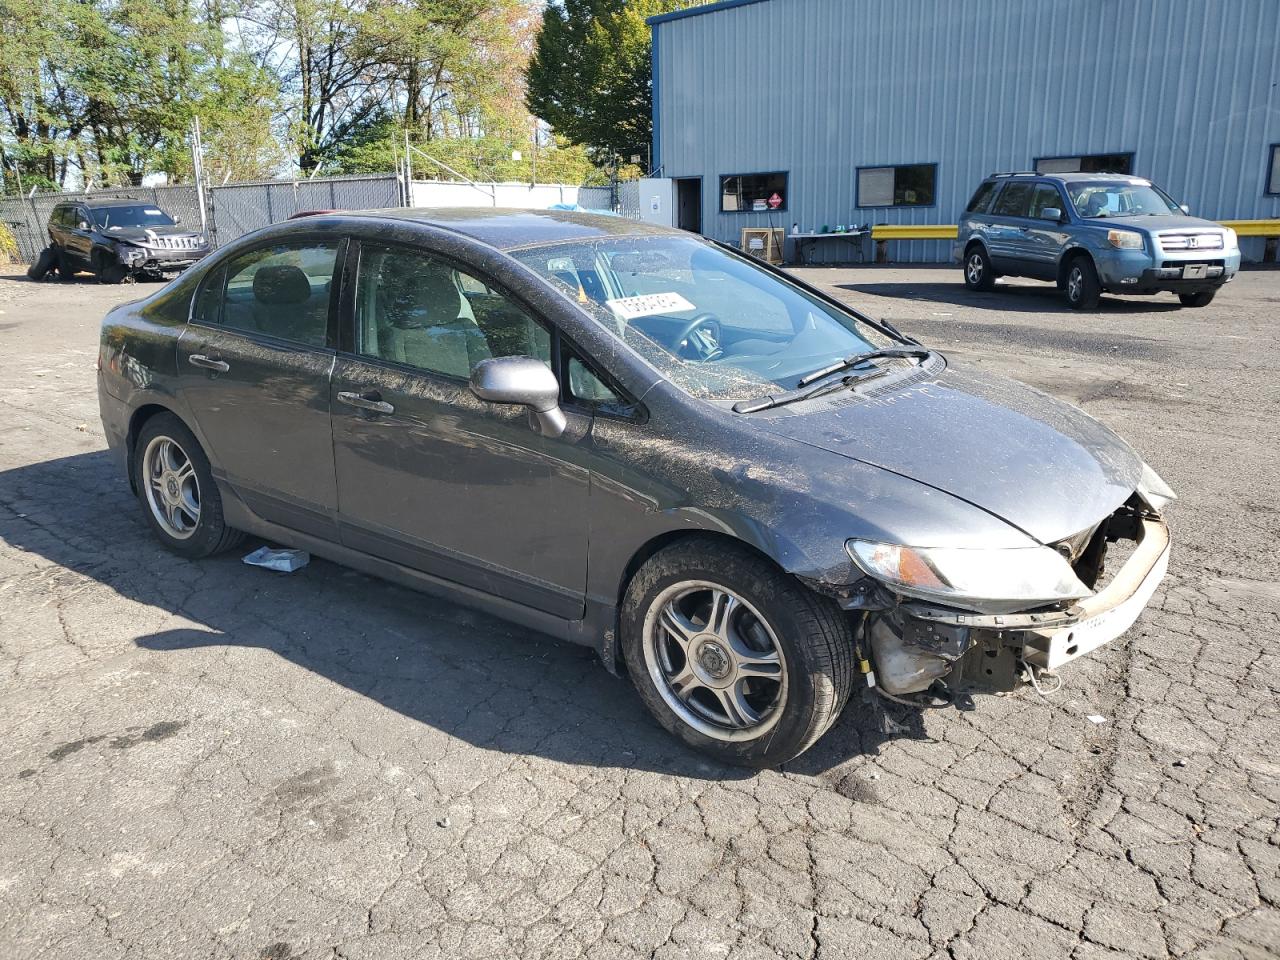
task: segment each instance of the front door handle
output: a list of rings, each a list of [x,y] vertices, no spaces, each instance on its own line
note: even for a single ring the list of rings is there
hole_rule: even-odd
[[[218,358],[197,354],[193,354],[188,357],[188,361],[191,365],[223,373],[229,372],[229,364]]]
[[[393,405],[382,400],[380,395],[375,391],[369,391],[364,394],[352,392],[341,392],[337,393],[337,399],[346,404],[365,410],[378,413],[389,414],[393,413],[395,409]]]

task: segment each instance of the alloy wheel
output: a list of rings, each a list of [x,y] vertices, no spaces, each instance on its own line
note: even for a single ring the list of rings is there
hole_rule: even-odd
[[[1084,277],[1082,269],[1078,266],[1073,266],[1069,273],[1067,283],[1067,295],[1069,300],[1074,303],[1079,301],[1083,295]]]
[[[647,668],[657,689],[671,710],[691,727],[708,736],[729,742],[759,738],[777,723],[786,701],[788,677],[780,645],[772,628],[749,602],[724,586],[704,581],[684,581],[667,588],[652,603],[645,618],[643,651]]]
[[[189,456],[177,442],[167,436],[155,436],[148,445],[143,456],[144,491],[148,505],[164,532],[175,539],[184,540],[193,535],[200,522],[200,491],[194,465]]]
[[[970,256],[966,266],[966,278],[971,286],[976,286],[981,282],[984,268],[983,260],[980,254],[976,252]]]

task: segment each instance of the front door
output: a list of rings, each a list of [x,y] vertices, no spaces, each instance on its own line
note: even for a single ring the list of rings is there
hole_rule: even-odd
[[[467,386],[472,366],[489,357],[520,355],[551,362],[551,336],[546,328],[482,278],[413,248],[362,242],[346,352],[339,355],[332,380],[333,439],[343,543],[354,548],[565,619],[581,619],[586,578],[588,473],[575,448],[590,421],[571,416],[570,429],[558,439],[539,436],[523,408],[490,404],[476,399]]]
[[[335,354],[331,341],[331,318],[336,308],[336,274],[343,242],[330,238],[279,242],[243,253],[206,277],[197,295],[192,320],[177,343],[180,388],[214,472],[260,517],[310,534],[337,540],[337,494],[329,419],[329,381]]]
[[[1061,214],[1065,211],[1064,200],[1057,187],[1049,182],[1036,185],[1032,200],[1029,222],[1024,232],[1025,256],[1029,264],[1027,271],[1030,275],[1043,279],[1056,279],[1058,262],[1068,240]],[[1043,212],[1048,209],[1056,209],[1061,213],[1058,218],[1046,219]]]
[[[75,207],[71,213],[64,243],[65,250],[76,260],[76,266],[91,270],[92,230],[91,212],[85,207]]]
[[[680,229],[701,234],[701,178],[680,178],[675,180],[677,195],[676,201],[677,207],[676,226]]]

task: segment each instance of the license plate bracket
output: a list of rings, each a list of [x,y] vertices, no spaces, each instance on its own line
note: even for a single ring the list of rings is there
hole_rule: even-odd
[[[1189,264],[1184,266],[1182,275],[1183,279],[1192,280],[1205,279],[1207,275],[1208,264]]]

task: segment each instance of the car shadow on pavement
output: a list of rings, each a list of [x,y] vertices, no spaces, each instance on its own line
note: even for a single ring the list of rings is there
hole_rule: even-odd
[[[835,288],[896,300],[912,300],[999,311],[1042,314],[1052,312],[1075,313],[1064,301],[1061,292],[1049,284],[1011,286],[1000,284],[991,292],[972,292],[959,281],[953,283],[897,282],[838,284]],[[1115,313],[1159,313],[1181,310],[1181,304],[1175,300],[1151,297],[1128,299],[1104,295],[1096,312]]]
[[[240,559],[262,541],[252,539],[227,555],[196,561],[176,557],[156,543],[137,502],[106,451],[98,451],[0,471],[0,540],[65,568],[76,585],[69,600],[53,595],[48,603],[94,602],[104,631],[118,632],[144,650],[167,653],[222,647],[261,648],[416,721],[481,748],[591,766],[640,768],[715,781],[751,777],[751,771],[717,764],[684,747],[648,716],[628,681],[607,674],[594,652],[425,594],[414,592],[320,559],[290,575],[245,566]],[[859,683],[842,718],[813,750],[788,766],[790,772],[813,776],[878,748],[889,739],[926,737],[918,713],[867,701]],[[168,612],[183,626],[137,636],[131,624],[154,618],[89,592],[96,581],[127,601]],[[189,664],[193,675],[221,669],[203,658]],[[288,670],[269,681],[289,684]]]

